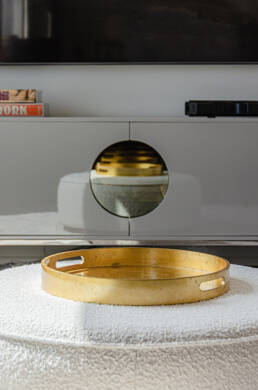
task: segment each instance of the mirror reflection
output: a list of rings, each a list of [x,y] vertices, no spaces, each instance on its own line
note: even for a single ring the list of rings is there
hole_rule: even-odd
[[[123,141],[110,146],[99,155],[93,165],[90,175],[91,188],[96,199],[101,206],[112,214],[122,217],[130,218],[144,215],[155,209],[162,201],[167,191],[169,179],[166,164],[158,152],[148,145],[144,143],[136,141]]]

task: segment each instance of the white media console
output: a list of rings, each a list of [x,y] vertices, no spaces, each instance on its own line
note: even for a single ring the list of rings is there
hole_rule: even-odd
[[[217,119],[176,117],[168,118],[104,118],[100,117],[70,118],[8,118],[0,120],[0,181],[1,185],[0,198],[0,235],[1,243],[11,242],[61,242],[68,245],[101,242],[118,243],[129,242],[214,242],[256,242],[258,237],[258,119],[221,118]],[[165,197],[158,207],[146,215],[134,218],[122,218],[109,213],[98,204],[92,192],[88,177],[96,157],[107,147],[118,141],[133,140],[144,142],[160,153],[168,168],[169,184]]]

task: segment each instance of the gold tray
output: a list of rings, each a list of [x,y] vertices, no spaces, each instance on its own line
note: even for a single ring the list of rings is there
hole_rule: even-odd
[[[195,302],[214,298],[227,292],[229,288],[229,262],[222,258],[207,254],[181,250],[153,248],[129,247],[115,248],[97,248],[60,253],[49,256],[42,260],[42,286],[45,291],[53,295],[77,301],[91,302],[104,304],[125,305],[164,305]],[[78,264],[66,265],[61,261],[69,260]]]

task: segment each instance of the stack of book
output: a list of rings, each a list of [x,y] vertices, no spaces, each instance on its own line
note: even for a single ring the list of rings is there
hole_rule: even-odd
[[[46,105],[41,102],[40,95],[39,91],[32,89],[2,89],[0,92],[0,116],[28,117],[31,116],[45,116],[46,112]]]

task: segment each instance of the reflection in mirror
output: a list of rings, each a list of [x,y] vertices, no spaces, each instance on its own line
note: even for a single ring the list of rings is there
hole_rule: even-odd
[[[146,144],[136,141],[123,141],[110,146],[99,155],[93,165],[90,175],[91,188],[96,199],[101,206],[111,213],[121,217],[135,217],[144,215],[155,209],[163,199],[167,191],[169,178],[166,164],[158,152]]]

